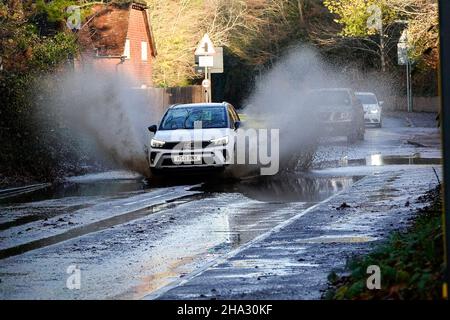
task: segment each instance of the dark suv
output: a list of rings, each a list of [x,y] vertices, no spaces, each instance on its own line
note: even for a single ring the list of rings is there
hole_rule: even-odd
[[[307,103],[316,113],[318,121],[322,128],[321,131],[323,135],[330,136],[346,136],[349,142],[353,143],[359,140],[364,140],[365,129],[364,120],[364,111],[363,106],[352,90],[347,88],[328,88],[324,89],[313,90],[309,93]]]

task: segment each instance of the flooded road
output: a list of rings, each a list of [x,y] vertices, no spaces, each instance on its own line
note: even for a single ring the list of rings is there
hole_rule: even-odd
[[[140,298],[211,263],[216,259],[266,233],[282,223],[330,197],[346,190],[365,177],[384,170],[395,171],[405,167],[439,166],[438,149],[406,143],[411,137],[410,127],[401,126],[401,120],[393,118],[386,121],[387,128],[367,130],[366,141],[352,146],[338,139],[321,144],[313,171],[282,173],[272,176],[223,181],[186,178],[173,183],[154,184],[133,173],[118,171],[74,177],[59,185],[49,185],[29,190],[24,190],[0,199],[0,298],[51,299],[70,299],[109,298],[132,299]],[[81,276],[80,289],[71,290],[66,285],[72,268],[79,268]],[[424,128],[413,131],[428,135],[434,128]]]
[[[208,181],[204,183],[169,187],[153,187],[140,177],[102,180],[90,179],[79,179],[16,197],[5,199],[1,202],[0,264],[1,294],[9,298],[21,297],[32,298],[44,287],[49,287],[49,298],[61,297],[70,298],[93,298],[102,297],[138,298],[194,270],[206,262],[213,260],[223,254],[248,242],[305,209],[350,186],[361,177],[317,177],[300,174],[284,174],[276,177],[259,177],[237,181],[229,181],[219,184]],[[96,283],[76,291],[69,291],[62,280],[67,278],[66,269],[72,265],[79,265],[84,274]],[[31,274],[35,279],[52,277],[60,282],[51,281],[36,287],[17,289],[16,285]],[[112,282],[98,279],[106,271],[116,279]]]

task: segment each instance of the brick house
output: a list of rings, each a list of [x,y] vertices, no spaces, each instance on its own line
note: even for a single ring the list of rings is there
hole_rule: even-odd
[[[152,86],[152,63],[157,54],[146,5],[135,2],[130,2],[123,4],[111,3],[107,4],[97,4],[92,7],[92,12],[78,33],[78,38],[82,52],[75,61],[75,69],[93,69],[100,72],[112,72],[123,73],[132,80],[133,86],[143,88]]]

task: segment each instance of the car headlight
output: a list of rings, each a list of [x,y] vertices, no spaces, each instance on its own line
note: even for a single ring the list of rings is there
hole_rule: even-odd
[[[379,109],[377,108],[371,108],[369,112],[372,114],[375,114],[379,112]]]
[[[211,144],[215,145],[213,146],[227,145],[229,141],[228,136],[224,136],[226,137],[223,137],[215,139],[210,140]]]
[[[162,148],[165,144],[165,142],[163,141],[158,140],[154,139],[151,139],[150,146],[153,148]]]

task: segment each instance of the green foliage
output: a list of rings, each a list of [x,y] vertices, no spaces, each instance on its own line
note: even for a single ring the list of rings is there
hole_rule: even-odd
[[[30,62],[37,70],[46,71],[50,70],[66,60],[71,58],[75,55],[77,48],[76,38],[74,34],[62,32],[53,37],[45,39],[45,41],[41,42],[35,46],[33,58]]]
[[[35,12],[27,12],[28,16],[23,17],[23,15],[9,16],[0,21],[0,53],[3,69],[0,73],[0,94],[1,98],[0,119],[0,136],[1,146],[0,159],[1,175],[9,175],[32,176],[41,180],[49,180],[57,176],[63,162],[59,159],[73,157],[74,153],[70,144],[70,140],[66,136],[67,145],[61,144],[61,134],[50,121],[44,125],[35,118],[39,111],[40,93],[37,89],[37,84],[42,83],[43,79],[52,74],[57,77],[57,72],[68,59],[76,53],[77,47],[75,35],[69,32],[58,32],[53,36],[41,36],[34,21],[28,19],[35,16]],[[51,118],[51,114],[46,115]]]
[[[396,16],[395,12],[387,5],[388,0],[324,0],[324,4],[330,12],[336,15],[335,23],[336,22],[342,26],[341,34],[344,36],[353,37],[365,37],[377,33],[377,30],[371,27],[371,18],[374,17],[375,12],[370,9],[374,6],[378,7],[381,11],[383,25],[385,26],[391,23],[395,20]]]
[[[365,257],[354,258],[348,262],[348,268],[351,272],[349,276],[339,277],[335,272],[331,273],[328,279],[331,287],[324,297],[330,299],[440,299],[443,276],[443,245],[441,215],[441,203],[438,189],[430,192],[428,196],[435,198],[433,205],[421,212],[411,229],[405,233],[396,233],[384,244]],[[381,272],[381,290],[370,290],[366,289],[367,269],[371,265],[379,265]]]
[[[66,12],[67,8],[72,5],[76,5],[79,1],[67,0],[55,0],[48,2],[41,0],[37,0],[36,5],[36,15],[44,15],[49,22],[58,23],[65,22],[67,18],[70,14]]]
[[[380,33],[373,28],[368,27],[368,23],[373,12],[369,13],[368,9],[374,5],[381,9],[383,30],[385,35],[384,40],[393,44],[397,44],[398,38],[392,38],[392,34],[387,34],[389,30],[406,27],[408,31],[409,53],[411,59],[416,62],[417,68],[422,72],[427,72],[431,69],[436,69],[438,61],[438,13],[436,0],[328,0],[324,0],[324,4],[329,11],[335,15],[335,22],[339,24],[341,28],[339,35],[344,37],[357,38],[361,40],[370,40],[370,36]],[[400,20],[408,23],[405,25],[400,25],[396,22]],[[364,45],[361,50],[367,49]]]

